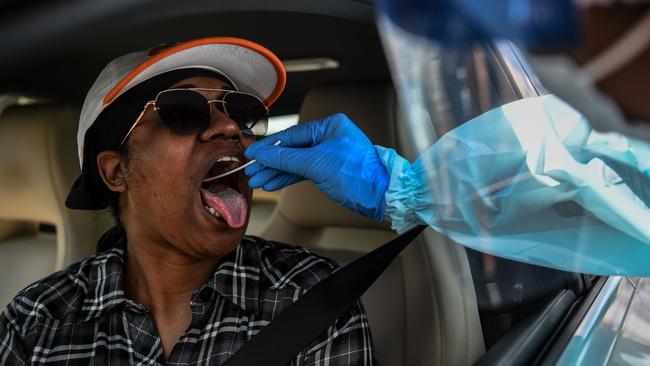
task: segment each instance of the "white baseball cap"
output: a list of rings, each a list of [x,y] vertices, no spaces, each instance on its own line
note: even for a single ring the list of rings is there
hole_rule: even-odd
[[[199,68],[217,72],[227,78],[231,85],[238,90],[256,95],[269,107],[282,94],[286,81],[286,72],[280,60],[270,51],[261,45],[242,39],[230,37],[214,37],[193,40],[168,47],[160,47],[147,51],[141,51],[127,54],[111,61],[101,72],[87,94],[81,111],[77,137],[80,167],[83,167],[84,140],[86,133],[96,120],[100,113],[126,91],[147,80],[170,71],[189,68]]]

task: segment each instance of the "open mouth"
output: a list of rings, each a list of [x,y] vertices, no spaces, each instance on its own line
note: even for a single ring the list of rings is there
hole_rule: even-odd
[[[243,171],[237,172],[218,179],[209,180],[214,177],[229,171],[238,167],[242,164],[243,157],[235,155],[220,156],[208,171],[203,181],[200,191],[204,207],[208,213],[217,218],[224,220],[228,226],[235,229],[243,227],[245,223],[248,206],[247,200],[242,193],[242,182],[241,175]]]

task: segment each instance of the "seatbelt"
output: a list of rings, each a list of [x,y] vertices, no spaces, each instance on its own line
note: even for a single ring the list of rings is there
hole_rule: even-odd
[[[318,283],[272,321],[230,358],[225,362],[223,366],[285,366],[298,354],[308,346],[341,316],[352,307],[357,300],[374,282],[403,249],[427,226],[422,225],[410,230],[335,272],[324,280]]]

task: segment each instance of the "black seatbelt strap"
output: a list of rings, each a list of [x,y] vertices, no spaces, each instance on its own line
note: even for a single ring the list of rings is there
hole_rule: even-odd
[[[417,226],[337,271],[313,287],[294,303],[266,326],[227,361],[223,366],[285,366],[341,316],[352,307],[357,300],[375,281],[379,276],[397,256],[426,226]]]

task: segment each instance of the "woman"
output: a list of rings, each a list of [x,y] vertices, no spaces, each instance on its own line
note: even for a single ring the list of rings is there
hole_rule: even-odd
[[[260,238],[244,237],[252,192],[242,171],[219,179],[211,179],[245,163],[244,150],[266,131],[267,110],[284,88],[285,76],[281,63],[271,52],[252,42],[231,38],[207,38],[152,51],[126,55],[113,61],[102,71],[86,97],[80,119],[78,138],[82,174],[74,185],[65,204],[78,210],[111,208],[119,224],[100,239],[98,254],[33,284],[19,293],[0,318],[0,363],[122,364],[127,363],[221,364],[255,334],[317,282],[331,274],[337,264],[300,248],[268,242]],[[329,331],[296,357],[293,364],[315,364],[327,358],[331,364],[373,365],[371,341],[367,321],[360,303],[347,314],[338,320]]]

